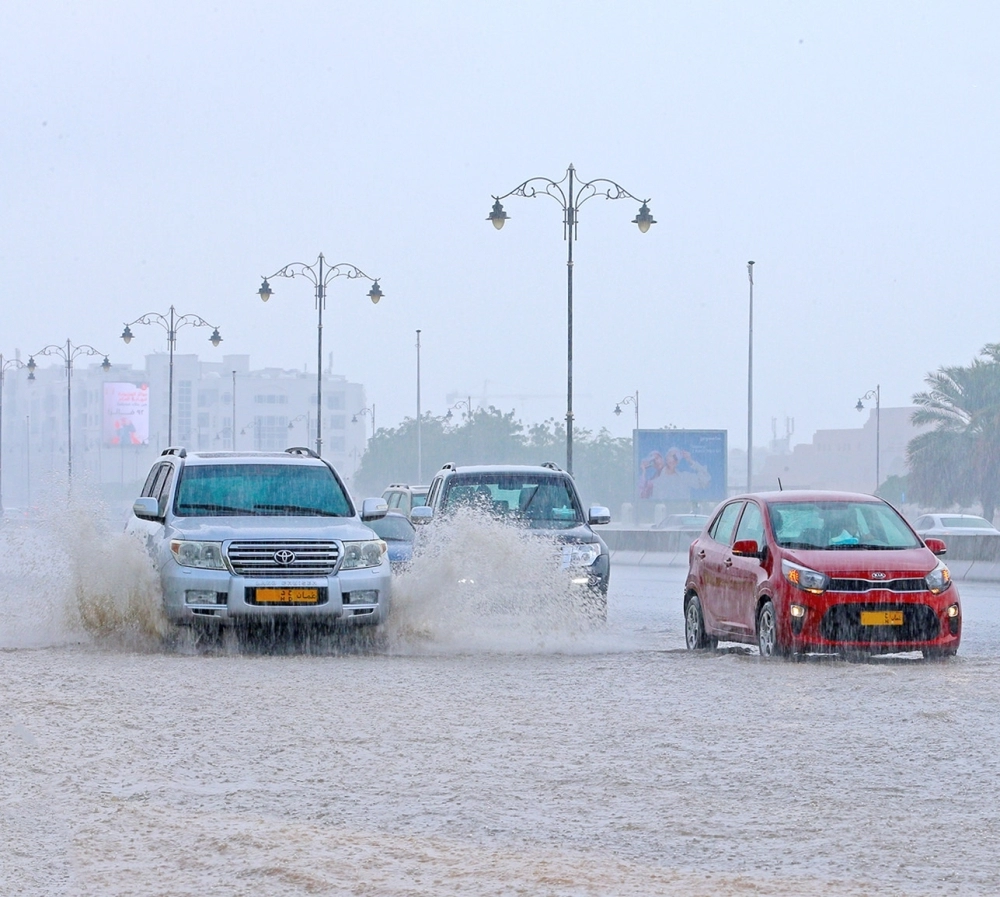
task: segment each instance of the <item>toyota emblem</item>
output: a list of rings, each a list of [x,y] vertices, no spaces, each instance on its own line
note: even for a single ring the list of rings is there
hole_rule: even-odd
[[[296,557],[295,553],[288,549],[282,549],[275,552],[273,556],[274,561],[279,565],[286,566],[290,565],[295,561]]]

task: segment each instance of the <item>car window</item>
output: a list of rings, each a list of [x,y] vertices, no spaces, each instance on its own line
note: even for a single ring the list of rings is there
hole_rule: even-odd
[[[427,493],[414,493],[411,497],[411,507],[417,507],[426,505],[427,501]]]
[[[763,519],[760,509],[756,503],[748,502],[739,522],[735,541],[746,540],[754,540],[760,549],[764,543],[764,530]]]
[[[164,462],[153,466],[149,472],[141,492],[141,497],[154,497],[154,485],[158,476],[162,471],[163,467],[168,466]]]
[[[166,469],[166,476],[157,479],[155,498],[157,498],[159,516],[164,516],[168,506],[169,494],[173,480],[174,470],[173,465],[163,465]]]
[[[729,546],[740,511],[745,503],[738,501],[725,505],[710,528],[710,535],[715,541]]]
[[[928,516],[923,516],[918,518],[915,524],[915,528],[919,529],[930,528],[933,524],[933,519]]]
[[[769,503],[768,510],[776,541],[781,547],[820,550],[902,549],[916,547],[922,544],[914,535],[901,516],[890,505],[877,501],[818,501]]]
[[[994,529],[993,525],[983,518],[977,517],[942,517],[942,525],[946,527],[965,528],[971,528],[989,530]]]
[[[501,517],[526,521],[529,525],[544,528],[566,528],[578,525],[585,520],[570,480],[564,476],[527,473],[484,473],[452,475],[444,488],[441,500],[442,510],[463,506],[479,508]]]
[[[256,464],[229,464],[189,465],[184,468],[179,481],[174,502],[174,514],[185,517],[246,515],[251,516],[327,516],[340,517],[353,515],[350,503],[334,473],[326,465]]]

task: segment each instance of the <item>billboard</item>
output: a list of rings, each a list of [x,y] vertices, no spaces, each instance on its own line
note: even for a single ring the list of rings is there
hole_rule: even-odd
[[[634,469],[636,498],[640,501],[691,505],[695,503],[723,501],[727,493],[727,430],[699,430],[659,429],[661,430],[634,430]]]
[[[105,382],[104,390],[103,436],[106,445],[140,445],[149,443],[149,395],[148,384],[139,384],[119,382]]]

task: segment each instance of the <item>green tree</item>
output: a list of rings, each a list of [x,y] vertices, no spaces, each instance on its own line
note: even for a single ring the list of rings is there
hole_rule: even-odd
[[[929,390],[914,395],[913,400],[918,407],[911,419],[916,425],[933,425],[934,429],[919,435],[909,442],[907,452],[910,470],[909,485],[913,497],[926,503],[967,505],[978,499],[986,518],[992,520],[1000,500],[1000,344],[987,344],[971,365],[944,367],[926,377]]]

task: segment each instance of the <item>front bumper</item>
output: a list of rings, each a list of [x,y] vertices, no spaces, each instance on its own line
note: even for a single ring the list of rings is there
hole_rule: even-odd
[[[172,561],[161,576],[164,610],[170,622],[181,625],[214,620],[221,624],[254,620],[283,619],[362,625],[383,623],[388,616],[391,593],[390,564],[386,559],[379,567],[342,571],[330,576],[287,578],[238,576],[228,571],[183,567]],[[265,603],[257,601],[257,589],[304,589],[318,593],[318,601],[307,603]]]

